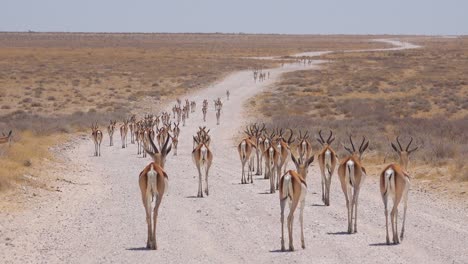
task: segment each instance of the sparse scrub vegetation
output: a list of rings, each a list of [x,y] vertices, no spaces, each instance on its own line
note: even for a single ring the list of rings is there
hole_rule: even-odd
[[[255,67],[272,67],[276,62],[248,59],[249,56],[266,56],[283,55],[314,50],[335,49],[383,48],[388,45],[369,41],[367,37],[327,36],[248,35],[198,34],[126,34],[0,33],[0,79],[1,95],[0,130],[13,129],[16,136],[15,141],[11,148],[0,155],[0,162],[13,162],[0,167],[0,188],[4,188],[10,180],[21,178],[24,172],[10,167],[27,165],[33,169],[36,165],[34,160],[42,155],[41,151],[34,151],[41,143],[47,146],[57,141],[47,139],[56,137],[58,133],[69,133],[82,129],[88,129],[91,122],[97,122],[102,125],[113,119],[121,120],[139,108],[138,102],[144,97],[152,97],[156,99],[167,99],[207,85],[223,77],[230,72]],[[31,162],[15,158],[14,150],[23,145],[25,154]],[[27,138],[34,140],[34,144],[22,145]]]
[[[274,88],[257,96],[255,108],[276,125],[282,124],[310,130],[316,133],[318,129],[333,129],[338,139],[344,141],[348,133],[367,136],[370,140],[370,151],[367,158],[372,160],[376,165],[369,168],[374,176],[378,173],[384,162],[394,158],[388,141],[398,135],[413,136],[421,147],[413,156],[412,172],[415,177],[436,182],[443,178],[458,182],[467,183],[468,177],[465,172],[468,168],[463,161],[468,153],[468,113],[467,109],[468,87],[468,77],[465,73],[468,69],[468,38],[460,37],[456,39],[426,38],[415,38],[407,39],[411,42],[423,45],[422,49],[386,52],[336,53],[325,55],[321,58],[330,61],[318,70],[309,70],[287,73]],[[340,145],[339,153],[344,154]]]

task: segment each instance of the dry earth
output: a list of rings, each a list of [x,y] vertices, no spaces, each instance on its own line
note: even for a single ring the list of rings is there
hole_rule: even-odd
[[[158,226],[159,251],[148,251],[144,248],[146,240],[146,224],[137,181],[139,172],[150,160],[137,157],[135,145],[125,148],[103,146],[101,158],[92,157],[93,145],[87,134],[61,147],[58,155],[68,166],[60,165],[52,172],[57,178],[57,192],[37,192],[33,202],[19,212],[0,212],[0,259],[5,263],[142,263],[285,263],[302,262],[329,263],[468,263],[468,251],[467,209],[459,204],[446,202],[419,190],[415,185],[410,192],[406,239],[400,246],[386,246],[383,208],[376,178],[369,176],[361,191],[358,223],[359,234],[346,235],[346,211],[343,197],[336,176],[332,179],[331,207],[321,206],[319,188],[320,180],[317,164],[309,171],[307,203],[305,210],[305,222],[306,250],[300,249],[299,224],[295,224],[295,237],[296,252],[280,252],[280,228],[278,195],[267,194],[268,182],[257,177],[252,185],[240,185],[240,164],[233,139],[247,122],[246,113],[242,111],[245,101],[277,80],[281,73],[305,68],[298,65],[288,65],[283,68],[270,69],[272,78],[262,83],[253,83],[252,72],[244,71],[231,74],[221,82],[188,96],[200,104],[203,99],[224,98],[226,89],[231,90],[231,99],[224,102],[221,125],[215,126],[215,112],[210,108],[207,126],[212,130],[214,162],[210,175],[210,196],[202,199],[195,198],[197,187],[196,171],[191,159],[191,136],[203,122],[200,110],[188,120],[187,126],[182,128],[178,157],[168,157],[166,168],[169,178],[169,193],[163,199]],[[317,62],[309,67],[317,67]]]

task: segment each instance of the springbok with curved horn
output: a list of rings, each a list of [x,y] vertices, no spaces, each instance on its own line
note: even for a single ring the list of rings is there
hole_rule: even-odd
[[[109,136],[110,144],[109,146],[113,146],[113,135],[115,130],[116,122],[117,121],[114,121],[110,120],[110,123],[108,127],[107,126],[107,131]]]
[[[209,170],[211,166],[213,158],[213,154],[209,148],[209,144],[206,137],[202,137],[201,140],[192,152],[192,157],[195,164],[197,168],[199,176],[199,186],[198,190],[197,197],[203,197],[202,178],[202,168],[205,172],[205,193],[208,197],[209,193],[208,178]]]
[[[94,157],[95,156],[101,156],[100,150],[100,146],[102,142],[103,136],[103,135],[102,131],[98,129],[98,127],[97,123],[91,126],[92,132],[92,137],[95,147]]]
[[[242,166],[242,169],[241,184],[245,184],[249,182],[249,178],[250,178],[250,182],[253,183],[253,174],[250,168],[250,161],[253,150],[256,146],[252,139],[250,132],[247,127],[246,131],[247,137],[243,139],[240,143],[237,148],[240,158]],[[249,163],[247,175],[247,180],[245,177],[245,165],[247,162]]]
[[[308,159],[312,154],[312,146],[309,140],[308,130],[304,135],[302,135],[302,131],[299,131],[298,145],[297,146],[298,156],[299,162],[303,162],[303,161]]]
[[[281,250],[285,251],[284,240],[284,210],[287,202],[288,202],[290,209],[287,220],[287,224],[289,239],[289,250],[294,252],[293,237],[293,227],[294,213],[298,205],[300,205],[300,213],[301,237],[301,244],[303,249],[305,249],[305,244],[303,222],[303,212],[305,205],[305,200],[307,192],[307,188],[306,179],[309,165],[313,162],[315,156],[312,156],[303,162],[299,162],[291,153],[291,157],[296,167],[296,171],[290,170],[283,175],[280,180],[279,194],[281,211],[281,230],[282,234],[281,239]]]
[[[361,162],[362,155],[369,145],[369,141],[366,141],[365,137],[363,137],[361,144],[357,151],[355,148],[350,134],[349,138],[352,148],[352,150],[345,146],[344,147],[351,155],[342,160],[338,168],[338,173],[344,195],[345,196],[348,214],[348,233],[357,233],[357,215],[358,199],[361,186],[364,181],[366,175],[366,171]],[[354,224],[354,232],[353,229],[353,222]]]
[[[12,131],[11,129],[7,135],[2,134],[4,135],[1,137],[0,138],[0,144],[4,144],[7,143],[11,144],[12,135]]]
[[[335,137],[333,137],[333,133],[330,129],[329,137],[325,141],[323,138],[320,129],[319,134],[319,138],[317,140],[322,146],[322,148],[318,155],[318,161],[321,173],[322,179],[321,183],[322,191],[322,200],[326,206],[330,206],[330,193],[331,179],[337,164],[338,160],[337,156],[335,152],[330,145],[334,141]]]
[[[410,150],[410,147],[413,140],[412,136],[405,149],[403,149],[399,140],[399,136],[396,139],[399,148],[398,149],[394,143],[391,143],[392,148],[399,155],[399,164],[391,164],[385,167],[385,168],[380,175],[380,189],[384,205],[386,224],[386,243],[390,244],[388,228],[388,209],[387,205],[389,196],[393,202],[393,206],[390,217],[391,217],[391,221],[393,238],[393,243],[398,244],[403,241],[405,228],[405,222],[406,216],[408,195],[410,187],[410,177],[408,171],[409,155],[418,149],[418,146]],[[398,215],[398,208],[399,204],[403,199],[403,204],[404,206],[402,228],[400,238],[398,235],[398,227],[397,223]]]
[[[283,128],[278,131],[277,145],[277,149],[279,154],[279,158],[277,166],[277,178],[276,189],[280,188],[279,187],[279,179],[282,175],[281,171],[283,168],[283,174],[286,173],[287,164],[291,155],[291,151],[289,146],[295,141],[293,138],[293,132],[291,129],[287,129],[290,131],[290,135],[288,140],[283,139]]]
[[[122,144],[122,148],[125,148],[127,145],[127,141],[128,125],[128,120],[124,120],[123,123],[123,124],[120,128],[120,132]]]
[[[221,124],[220,123],[221,109],[220,108],[216,110],[216,115],[217,125]]]
[[[277,169],[279,161],[280,154],[278,150],[276,148],[274,144],[270,144],[268,148],[264,151],[263,155],[265,159],[265,170],[266,178],[271,180],[270,181],[270,193],[275,193],[276,187],[275,189],[275,184],[277,181],[275,180],[276,176]],[[275,136],[273,131],[268,140],[268,142],[272,142],[274,136]]]
[[[143,204],[145,208],[148,233],[147,240],[147,248],[155,250],[157,249],[156,233],[156,229],[159,207],[162,201],[163,196],[168,188],[168,176],[164,170],[164,166],[166,157],[171,151],[171,146],[168,147],[169,137],[167,137],[166,141],[160,151],[158,150],[151,137],[147,136],[147,140],[153,149],[151,150],[145,145],[143,145],[146,152],[152,157],[153,161],[143,169],[143,170],[139,175],[139,185],[142,197]],[[155,201],[155,206],[151,205],[153,201]]]

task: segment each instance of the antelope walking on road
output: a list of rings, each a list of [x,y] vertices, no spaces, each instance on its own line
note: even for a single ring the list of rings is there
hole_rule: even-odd
[[[192,158],[197,168],[199,176],[199,181],[197,197],[203,197],[202,176],[202,170],[204,170],[205,178],[205,193],[208,197],[209,191],[208,178],[209,170],[211,166],[213,158],[213,154],[209,148],[209,142],[206,137],[207,136],[203,135],[195,148],[192,152]]]
[[[351,135],[349,138],[351,144],[352,150],[345,146],[345,148],[351,155],[342,160],[338,169],[338,173],[342,189],[345,197],[348,214],[348,232],[349,234],[357,232],[357,217],[358,199],[361,186],[364,181],[366,175],[366,171],[361,162],[362,155],[370,143],[364,137],[358,150],[355,149]],[[354,231],[353,228],[353,222],[354,224]]]
[[[144,145],[145,151],[152,157],[153,161],[143,169],[143,170],[139,175],[139,185],[142,197],[143,204],[145,208],[148,234],[146,248],[155,250],[157,249],[156,230],[159,207],[162,201],[163,196],[168,188],[168,176],[164,170],[164,166],[166,157],[171,151],[171,146],[168,147],[169,136],[166,140],[162,148],[158,150],[151,137],[147,136],[146,141],[147,139],[152,148],[152,151]],[[151,202],[155,202],[153,207]]]
[[[110,142],[110,146],[111,146],[115,145],[113,143],[113,136],[115,129],[116,125],[116,121],[112,121],[111,119],[109,126],[107,128],[108,133]]]
[[[294,213],[298,205],[300,205],[300,214],[299,218],[301,227],[301,244],[303,249],[305,249],[305,244],[303,222],[303,212],[305,205],[305,200],[307,192],[307,188],[306,179],[309,165],[313,162],[315,156],[311,156],[308,160],[304,160],[301,164],[292,153],[291,157],[296,167],[296,171],[290,170],[280,178],[279,194],[281,211],[281,250],[285,251],[284,238],[284,212],[287,201],[290,209],[287,219],[287,224],[289,239],[289,250],[294,252],[293,237],[293,231]]]
[[[399,155],[399,164],[391,164],[385,167],[385,168],[380,175],[380,189],[384,205],[386,224],[386,243],[390,244],[388,228],[388,198],[391,198],[393,202],[393,206],[390,217],[394,244],[398,244],[403,241],[405,229],[405,225],[407,206],[408,195],[410,186],[410,179],[408,171],[409,155],[418,149],[418,146],[410,150],[410,148],[413,138],[410,139],[409,143],[405,149],[402,148],[398,136],[396,139],[399,148],[398,149],[394,143],[391,143],[392,148]],[[400,238],[398,235],[398,208],[399,204],[403,199],[403,204],[404,206],[402,228]]]
[[[329,137],[325,141],[323,138],[320,129],[319,134],[319,138],[316,139],[322,146],[322,148],[318,155],[318,161],[322,178],[321,184],[322,190],[322,201],[326,206],[330,206],[330,194],[331,180],[338,161],[335,151],[331,148],[331,144],[334,140],[333,133],[330,129]]]
[[[102,142],[103,136],[103,135],[102,131],[98,129],[98,127],[97,123],[91,126],[92,132],[92,137],[95,147],[94,156],[101,156],[100,150],[100,146]]]

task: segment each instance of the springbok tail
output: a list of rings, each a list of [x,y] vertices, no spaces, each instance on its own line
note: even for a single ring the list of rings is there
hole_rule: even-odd
[[[153,201],[155,194],[157,194],[157,172],[154,170],[153,165],[152,163],[150,166],[150,170],[147,174],[147,195],[151,195]]]
[[[283,183],[282,188],[282,196],[279,198],[284,199],[288,197],[289,197],[292,192],[291,176],[290,175],[288,171],[282,178]]]
[[[332,164],[331,159],[331,153],[328,149],[325,153],[325,157],[324,161],[327,175],[329,178],[331,175],[331,168]]]
[[[345,178],[350,182],[353,187],[355,184],[355,173],[354,162],[350,160],[347,163],[346,167],[347,169]]]
[[[391,169],[387,169],[384,173],[384,181],[385,191],[384,195],[388,195],[388,193],[394,193],[395,191],[395,180],[394,178],[395,174],[394,170],[390,168]]]

